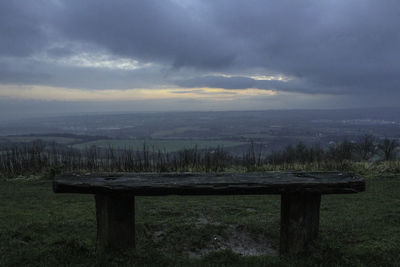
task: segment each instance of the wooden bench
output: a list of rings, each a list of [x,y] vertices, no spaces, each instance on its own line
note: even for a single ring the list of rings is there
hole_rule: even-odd
[[[295,254],[302,251],[317,237],[319,228],[319,219],[321,194],[329,194],[356,193],[365,191],[365,182],[363,178],[348,173],[334,172],[264,172],[260,173],[232,173],[210,174],[188,173],[141,173],[125,174],[65,175],[56,177],[53,184],[54,193],[71,193],[94,194],[96,203],[97,231],[97,246],[104,250],[135,248],[135,196],[190,195],[248,195],[281,194],[280,254]]]

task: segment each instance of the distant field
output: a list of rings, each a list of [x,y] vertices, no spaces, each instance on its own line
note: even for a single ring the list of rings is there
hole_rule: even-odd
[[[247,143],[240,142],[217,140],[134,140],[127,139],[123,140],[100,140],[74,145],[75,148],[83,149],[94,145],[98,147],[104,148],[108,148],[110,147],[118,149],[123,149],[142,150],[145,143],[147,148],[151,150],[154,148],[154,150],[160,150],[170,152],[175,152],[184,149],[193,148],[197,145],[197,149],[217,148],[216,147],[220,146],[225,148],[239,146]]]
[[[277,137],[267,133],[250,133],[248,134],[243,134],[240,136],[247,138],[265,139],[272,139]]]
[[[177,128],[165,130],[163,130],[156,132],[151,135],[152,138],[157,138],[168,137],[184,133],[190,131],[205,131],[207,130],[200,127],[177,127]]]
[[[37,140],[41,140],[45,142],[55,142],[61,144],[72,144],[81,141],[80,139],[64,137],[52,136],[6,136],[8,137],[4,137],[0,138],[0,143],[5,143],[9,142],[14,143],[26,143],[31,142]]]
[[[241,137],[250,138],[272,140],[279,140],[283,138],[290,139],[291,139],[295,138],[299,140],[311,140],[315,139],[315,136],[313,135],[299,135],[295,136],[289,135],[282,135],[284,134],[278,135],[274,135],[267,133],[247,133],[249,134],[244,134],[240,135]]]

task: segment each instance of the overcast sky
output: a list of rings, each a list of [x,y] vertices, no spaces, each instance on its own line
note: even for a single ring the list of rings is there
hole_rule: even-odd
[[[342,108],[355,107],[400,106],[400,0],[358,0],[268,1],[246,0],[146,0],[140,1],[110,0],[5,0],[0,2],[0,112],[3,116],[93,111],[225,110],[299,108]]]

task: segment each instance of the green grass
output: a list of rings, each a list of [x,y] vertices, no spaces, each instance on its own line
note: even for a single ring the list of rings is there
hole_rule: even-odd
[[[159,150],[169,152],[176,152],[185,149],[194,148],[197,144],[197,148],[200,149],[215,148],[219,146],[225,147],[230,147],[237,146],[243,144],[242,142],[227,141],[209,140],[155,140],[151,139],[147,140],[123,139],[125,140],[100,140],[74,145],[75,148],[84,149],[94,145],[98,147],[104,148],[108,148],[110,147],[120,149],[143,150],[143,145],[146,144],[147,148],[151,150],[154,148],[155,152]]]
[[[391,177],[367,177],[367,192],[351,195],[335,195],[323,196],[321,208],[320,237],[309,253],[296,258],[280,258],[274,255],[244,257],[227,250],[209,253],[201,259],[189,258],[188,252],[203,248],[212,242],[214,236],[226,237],[228,228],[233,226],[247,233],[262,236],[276,249],[279,244],[279,220],[280,202],[278,196],[200,196],[136,197],[136,236],[137,247],[136,252],[106,255],[96,252],[95,246],[96,236],[96,224],[93,195],[54,194],[51,190],[51,181],[38,179],[39,177],[20,178],[0,181],[0,266],[123,266],[136,264],[140,266],[213,266],[217,265],[238,266],[400,266],[400,175],[391,175]],[[154,238],[155,234],[162,232],[161,237],[157,242]]]

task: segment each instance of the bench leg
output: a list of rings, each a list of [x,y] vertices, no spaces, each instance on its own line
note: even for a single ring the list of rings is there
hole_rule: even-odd
[[[289,254],[294,255],[305,250],[307,247],[318,235],[321,194],[315,193],[287,193],[281,195],[281,218],[280,241],[280,255]]]
[[[122,250],[135,248],[135,207],[134,196],[126,197],[128,196],[102,195],[99,194],[95,195],[96,207],[97,231],[97,248],[101,250]]]

